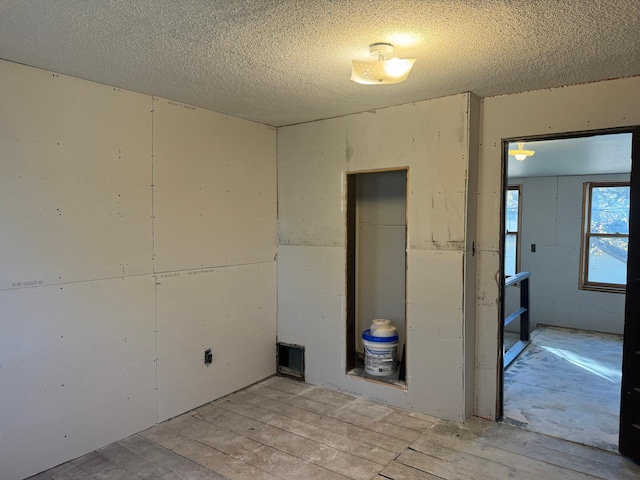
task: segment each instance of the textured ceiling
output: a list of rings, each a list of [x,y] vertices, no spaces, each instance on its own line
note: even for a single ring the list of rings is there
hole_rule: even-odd
[[[309,0],[0,0],[0,58],[147,94],[151,94],[276,126],[281,126],[470,91],[482,97],[640,74],[640,0],[393,0],[389,1]],[[368,44],[385,41],[395,44],[397,56],[418,58],[408,81],[395,85],[364,86],[349,81],[351,58],[368,58]]]

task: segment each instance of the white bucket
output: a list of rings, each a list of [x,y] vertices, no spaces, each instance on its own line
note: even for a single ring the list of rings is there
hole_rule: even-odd
[[[398,336],[396,332],[391,336],[387,336],[381,337],[373,335],[369,328],[362,333],[362,340],[365,356],[364,360],[365,368],[365,374],[378,377],[387,377],[392,376],[398,371]]]

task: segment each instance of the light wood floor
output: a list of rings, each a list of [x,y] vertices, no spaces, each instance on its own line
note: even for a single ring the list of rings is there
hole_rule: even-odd
[[[508,479],[640,479],[640,467],[617,454],[580,445],[501,424],[474,418],[462,425],[360,399],[278,377],[272,378],[82,457],[35,476],[32,480],[206,480],[211,479],[260,480],[345,480]]]

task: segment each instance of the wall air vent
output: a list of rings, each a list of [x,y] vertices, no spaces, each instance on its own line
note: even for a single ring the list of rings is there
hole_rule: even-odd
[[[304,346],[277,342],[277,373],[283,375],[303,380],[304,382],[304,372],[305,364],[304,360],[305,348]]]

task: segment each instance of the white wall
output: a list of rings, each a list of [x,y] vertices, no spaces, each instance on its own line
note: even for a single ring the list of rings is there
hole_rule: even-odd
[[[548,325],[622,334],[624,323],[624,295],[617,293],[578,290],[582,224],[583,183],[587,182],[629,181],[629,174],[608,175],[513,178],[508,183],[522,185],[521,209],[522,227],[520,234],[521,250],[521,270],[531,272],[530,287],[530,315],[531,329],[538,323]],[[519,289],[512,287],[505,291],[505,313],[514,312],[519,306]],[[536,252],[531,252],[531,244],[536,244]]]
[[[0,479],[21,479],[139,431],[160,421],[265,377],[275,371],[276,189],[275,130],[264,126],[146,96],[6,62],[0,61],[0,380]],[[214,346],[214,365],[203,367],[203,347]]]
[[[465,323],[463,289],[465,261],[467,199],[467,178],[469,158],[470,95],[455,96],[278,129],[279,245],[278,252],[278,338],[283,342],[306,345],[306,381],[461,422],[470,410],[465,395],[465,334],[471,326]],[[407,250],[407,391],[347,375],[345,371],[345,226],[345,173],[408,166]]]
[[[158,421],[162,421],[259,380],[275,372],[276,298],[276,255],[277,187],[274,128],[161,99],[154,98],[153,148],[154,162],[154,264],[157,275],[156,294],[158,357]],[[208,346],[213,346],[213,364],[209,367],[203,366],[203,351]]]
[[[636,125],[640,125],[640,77],[609,81],[488,98],[482,100],[480,149],[478,211],[478,277],[476,323],[476,414],[488,418],[495,418],[498,411],[498,330],[501,324],[501,313],[499,309],[500,280],[499,275],[500,256],[499,247],[502,233],[500,228],[502,188],[502,140],[532,136],[584,131]]]

